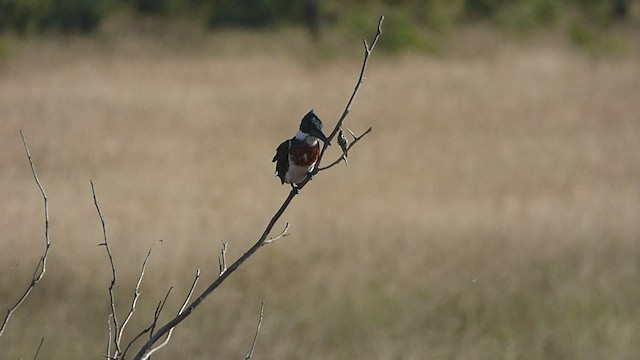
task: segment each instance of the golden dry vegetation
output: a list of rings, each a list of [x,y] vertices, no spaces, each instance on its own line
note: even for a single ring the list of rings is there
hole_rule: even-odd
[[[635,359],[640,352],[640,117],[640,61],[635,53],[594,59],[545,35],[518,45],[516,40],[462,33],[453,50],[437,56],[374,54],[366,80],[346,124],[357,133],[372,125],[374,131],[351,151],[349,164],[320,174],[295,200],[275,230],[290,222],[292,235],[262,249],[177,329],[170,343],[154,359],[228,359],[244,357],[251,343],[261,300],[267,305],[255,357],[263,359]],[[139,268],[150,244],[162,238],[150,260],[130,336],[150,321],[156,303],[174,286],[163,320],[176,311],[198,267],[203,273],[200,290],[217,275],[220,243],[228,240],[230,262],[253,244],[289,190],[274,177],[271,159],[278,143],[295,132],[301,115],[313,107],[329,128],[336,121],[352,89],[361,63],[360,43],[345,54],[325,58],[296,35],[224,33],[208,36],[198,46],[149,37],[30,40],[16,44],[13,56],[0,62],[0,269],[19,263],[18,269],[0,275],[0,306],[9,306],[27,284],[43,246],[42,201],[31,175],[18,132],[24,130],[39,174],[50,200],[52,250],[45,278],[12,319],[0,343],[2,359],[31,358],[44,335],[43,359],[96,359],[106,351],[109,269],[88,180],[94,180],[119,274],[116,290],[121,317],[128,308]],[[334,145],[328,157],[340,154]]]

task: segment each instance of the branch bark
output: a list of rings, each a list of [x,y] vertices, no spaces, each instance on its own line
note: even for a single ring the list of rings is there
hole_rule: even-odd
[[[46,269],[46,264],[51,244],[49,234],[49,221],[48,198],[44,189],[39,179],[26,141],[22,130],[20,130],[20,134],[29,163],[33,177],[41,193],[44,204],[45,230],[45,247],[44,252],[35,268],[31,281],[27,288],[15,304],[7,310],[4,318],[0,326],[0,337],[1,337],[12,315],[24,302],[31,292],[44,276]]]

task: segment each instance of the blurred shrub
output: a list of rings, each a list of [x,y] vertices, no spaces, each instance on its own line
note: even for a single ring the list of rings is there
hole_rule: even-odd
[[[207,23],[210,27],[231,26],[262,27],[283,24],[299,24],[304,22],[305,14],[304,1],[296,0],[219,0],[212,1],[209,7],[209,14]]]
[[[105,16],[107,8],[107,0],[51,0],[39,23],[40,29],[56,29],[66,33],[71,32],[80,32],[87,33],[96,30]]]
[[[14,45],[14,41],[9,35],[5,34],[0,34],[0,62],[6,58],[10,57],[11,53],[12,55]]]
[[[37,31],[42,31],[53,29],[65,32],[79,32],[88,33],[98,28],[101,22],[107,14],[108,6],[108,0],[51,0],[47,1],[29,0],[0,0],[0,30],[5,31],[10,30],[22,34]]]
[[[386,33],[381,46],[394,51],[409,48],[431,50],[437,41],[442,41],[451,30],[462,23],[479,20],[487,20],[514,32],[519,33],[539,28],[562,26],[574,43],[585,44],[594,42],[590,39],[613,21],[628,16],[630,0],[352,0],[348,1],[338,0],[0,0],[0,32],[9,30],[20,34],[53,29],[64,32],[91,32],[99,28],[101,22],[115,10],[130,10],[139,15],[166,16],[183,16],[213,28],[228,26],[260,28],[284,25],[294,25],[308,27],[317,39],[320,27],[332,27],[349,35],[363,36],[382,13],[386,15]]]
[[[497,22],[509,29],[521,32],[530,30],[536,28],[555,26],[559,21],[560,15],[563,6],[559,1],[553,0],[518,0],[502,7],[496,15]]]
[[[36,29],[39,20],[45,12],[45,7],[43,2],[37,1],[5,0],[0,0],[0,30],[4,31],[11,30],[21,34],[31,31]]]

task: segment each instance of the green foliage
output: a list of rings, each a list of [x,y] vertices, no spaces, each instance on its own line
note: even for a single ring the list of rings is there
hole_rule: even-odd
[[[492,22],[512,33],[519,34],[542,28],[556,28],[567,32],[569,39],[580,46],[589,47],[598,42],[602,32],[615,20],[630,15],[629,0],[353,0],[349,1],[333,0],[0,0],[0,32],[14,32],[20,34],[49,31],[90,33],[98,29],[102,21],[117,9],[129,10],[141,16],[186,17],[211,28],[230,26],[253,28],[260,28],[293,25],[307,27],[315,34],[321,29],[342,33],[342,37],[360,38],[369,30],[380,14],[386,14],[385,35],[380,45],[390,51],[399,51],[405,49],[431,50],[457,26],[466,22],[481,20]]]
[[[105,0],[51,0],[50,4],[46,12],[40,21],[39,25],[41,29],[56,29],[66,33],[71,32],[81,32],[86,33],[91,32],[98,28],[105,14],[107,3]]]
[[[45,7],[43,2],[35,1],[7,0],[0,0],[0,31],[4,31],[11,30],[20,33],[25,33],[37,28],[38,21],[45,11]]]
[[[0,34],[0,61],[1,61],[6,58],[7,58],[12,54],[14,45],[14,41],[9,35],[5,34],[4,35]]]
[[[425,37],[416,23],[410,12],[403,8],[399,8],[390,11],[386,17],[385,30],[385,37],[380,40],[380,46],[384,49],[392,51],[397,51],[409,48],[427,50],[431,49]]]
[[[474,18],[481,17],[491,17],[495,15],[501,8],[510,4],[510,1],[506,0],[465,0],[464,8],[467,15]]]
[[[443,0],[432,0],[425,3],[424,9],[424,13],[418,13],[420,20],[424,22],[428,27],[438,32],[445,33],[449,31],[454,27],[456,23],[462,19],[464,11],[464,0],[453,0],[449,1]]]
[[[294,24],[303,22],[304,18],[304,2],[297,0],[219,0],[211,3],[208,25],[212,27],[229,26],[237,26],[260,27],[271,26],[286,23]]]
[[[498,22],[509,29],[517,31],[527,31],[536,28],[554,26],[558,23],[562,5],[560,2],[553,0],[527,0],[529,1],[519,0],[503,7],[496,15]]]
[[[91,32],[98,28],[107,13],[109,0],[52,0],[48,1],[24,0],[0,0],[0,30],[4,31],[8,30],[23,34],[35,31],[42,31],[53,29],[65,32]]]

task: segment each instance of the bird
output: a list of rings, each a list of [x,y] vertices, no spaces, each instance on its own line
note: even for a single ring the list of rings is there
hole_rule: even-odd
[[[348,159],[347,161],[348,153],[348,141],[344,134],[343,130],[340,127],[340,130],[338,134],[337,141],[343,152],[343,159],[346,165],[348,166]]]
[[[302,119],[298,131],[294,137],[283,142],[277,147],[275,156],[272,161],[276,163],[275,173],[280,179],[282,184],[289,183],[296,191],[298,184],[302,183],[315,167],[320,154],[320,141],[330,147],[330,141],[322,131],[323,127],[322,122],[319,117],[315,114],[312,108]]]

